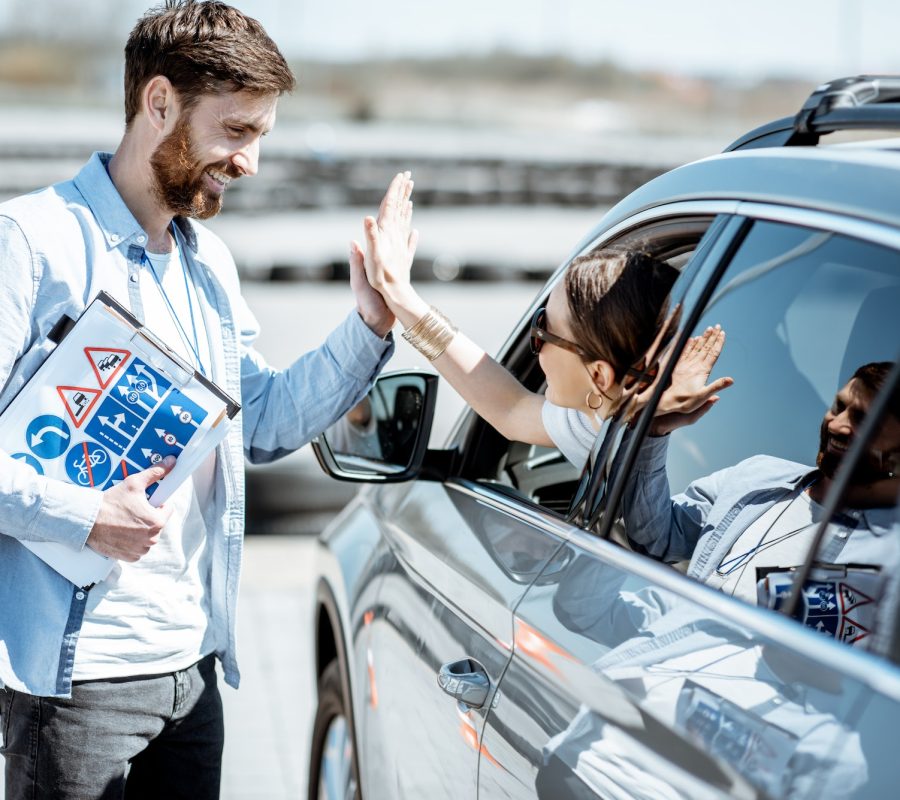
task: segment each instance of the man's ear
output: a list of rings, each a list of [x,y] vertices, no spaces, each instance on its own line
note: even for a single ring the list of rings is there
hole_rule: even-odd
[[[608,396],[615,383],[615,373],[614,369],[610,363],[604,360],[597,360],[586,364],[589,375],[597,390],[603,394]]]
[[[150,79],[146,85],[143,94],[143,110],[152,126],[158,131],[162,132],[171,126],[177,114],[178,105],[175,90],[169,79],[159,74]]]

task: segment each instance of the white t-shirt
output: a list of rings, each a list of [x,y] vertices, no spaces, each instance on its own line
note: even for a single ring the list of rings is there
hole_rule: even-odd
[[[165,503],[174,510],[156,545],[137,562],[118,562],[107,579],[91,589],[74,659],[73,680],[103,679],[170,672],[184,669],[216,649],[210,624],[209,589],[211,582],[211,551],[201,510],[209,505],[214,486],[215,452]],[[147,254],[162,285],[162,292],[146,261],[140,275],[140,289],[147,328],[187,361],[196,366],[195,348],[206,370],[210,362],[208,337],[200,314],[195,288],[191,287],[197,342],[194,338],[182,261],[177,249],[168,255]],[[163,296],[164,290],[188,338],[179,330]]]
[[[707,584],[750,603],[776,607],[792,589],[797,568],[805,562],[819,524],[824,517],[824,508],[803,491],[778,502],[744,531],[707,580]],[[819,553],[820,559],[804,585],[800,617],[807,626],[849,644],[865,648],[871,644],[871,634],[876,630],[878,610],[884,591],[884,576],[879,563],[869,564],[857,562],[854,556],[854,539],[872,538],[872,533],[860,526],[859,511],[848,510],[836,516],[829,522]],[[834,554],[832,563],[824,563],[830,550]]]
[[[558,406],[545,399],[542,409],[542,421],[548,435],[567,460],[580,470],[585,464],[598,435],[592,426],[589,417],[579,410]]]

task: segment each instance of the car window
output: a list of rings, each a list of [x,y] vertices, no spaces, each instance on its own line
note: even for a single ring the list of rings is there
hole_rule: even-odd
[[[823,520],[826,492],[867,408],[896,359],[900,332],[900,254],[892,249],[828,231],[759,220],[753,224],[718,283],[693,332],[694,336],[719,323],[727,339],[712,377],[731,376],[735,382],[703,418],[666,436],[645,438],[627,478],[621,511],[629,542],[660,560],[681,564],[691,577],[749,603],[780,608]],[[868,450],[854,475],[854,491],[828,524],[810,579],[804,587],[798,617],[808,626],[851,645],[870,648],[882,609],[886,578],[900,562],[900,544],[896,523],[897,486],[893,481],[900,421],[888,414],[879,444]]]
[[[900,252],[840,235],[773,222],[756,222],[726,271],[693,333],[698,334],[710,325],[721,324],[726,332],[725,346],[712,376],[733,376],[735,386],[722,393],[720,403],[698,423],[673,432],[668,450],[667,469],[672,491],[682,491],[693,480],[762,452],[814,466],[823,414],[856,369],[866,363],[891,361],[896,357],[900,331]]]
[[[469,451],[478,450],[477,460],[469,459],[469,477],[473,477],[494,488],[528,500],[561,515],[568,512],[582,472],[581,467],[572,465],[558,449],[507,441],[493,431],[480,429],[470,441]],[[652,253],[683,273],[715,217],[704,215],[692,215],[655,221],[625,232],[613,240],[604,241],[601,246],[613,244],[638,248]],[[528,345],[528,330],[523,328],[518,345],[510,352],[504,364],[525,385],[534,391],[542,392],[546,389],[545,379],[537,360],[530,352]]]

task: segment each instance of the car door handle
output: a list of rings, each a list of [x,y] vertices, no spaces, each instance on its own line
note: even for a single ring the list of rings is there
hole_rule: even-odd
[[[482,708],[487,699],[490,688],[490,679],[481,664],[469,657],[461,660],[444,664],[440,669],[437,678],[438,684],[443,691],[461,703],[471,708]]]

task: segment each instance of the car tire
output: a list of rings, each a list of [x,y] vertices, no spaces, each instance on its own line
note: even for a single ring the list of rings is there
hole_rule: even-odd
[[[328,664],[320,677],[318,685],[318,702],[313,729],[309,771],[308,800],[361,800],[355,751],[355,739],[343,695],[339,665],[336,659]]]

